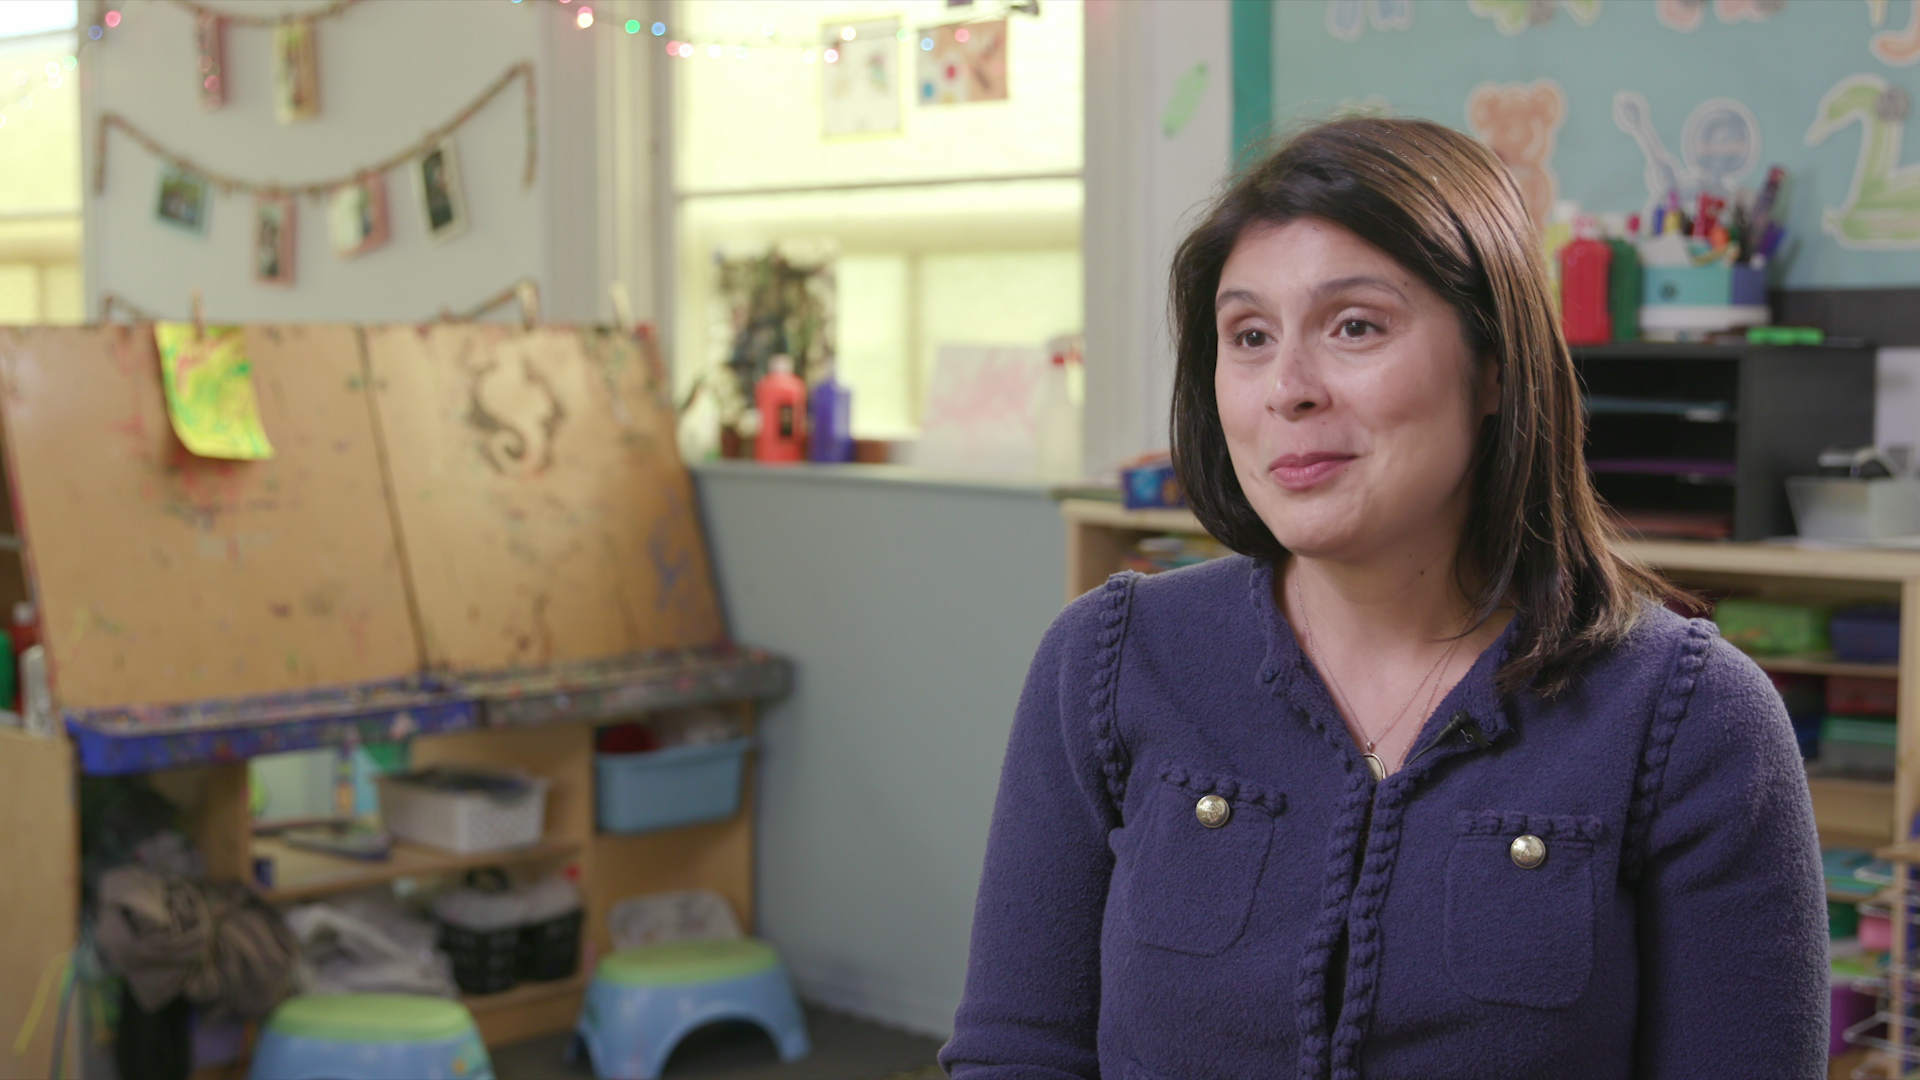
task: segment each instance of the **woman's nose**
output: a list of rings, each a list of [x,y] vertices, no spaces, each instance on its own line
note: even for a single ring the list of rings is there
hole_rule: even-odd
[[[1273,377],[1266,400],[1266,411],[1282,419],[1299,419],[1325,409],[1329,402],[1324,382],[1318,377],[1317,367],[1309,351],[1296,344],[1286,343],[1278,349],[1274,362]]]

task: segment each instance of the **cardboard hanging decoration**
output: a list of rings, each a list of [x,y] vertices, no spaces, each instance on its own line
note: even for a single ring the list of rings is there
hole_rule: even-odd
[[[328,196],[328,232],[334,252],[342,258],[350,258],[378,249],[388,242],[390,230],[385,175],[376,171],[366,173],[333,189]]]
[[[275,453],[262,424],[251,374],[253,365],[245,354],[242,326],[199,326],[193,323],[159,322],[153,327],[161,365],[164,394],[171,426],[187,450],[198,456],[237,460],[264,460]]]
[[[317,55],[314,26],[311,19],[281,21],[274,28],[273,41],[275,114],[281,124],[290,124],[314,118],[319,112]]]
[[[200,10],[195,16],[196,76],[199,81],[199,99],[202,109],[208,111],[218,110],[226,103],[226,89],[224,63],[224,51],[226,20],[217,14]]]
[[[294,283],[297,207],[294,198],[278,193],[267,193],[256,198],[254,240],[252,255],[254,281],[262,284],[290,286]]]

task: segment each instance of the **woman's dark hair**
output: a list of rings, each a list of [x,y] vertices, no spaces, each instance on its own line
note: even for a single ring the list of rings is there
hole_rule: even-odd
[[[1216,296],[1224,263],[1246,230],[1313,217],[1342,226],[1387,254],[1449,301],[1459,316],[1472,355],[1500,370],[1500,409],[1483,424],[1471,467],[1471,505],[1454,572],[1480,623],[1504,603],[1514,606],[1521,625],[1498,681],[1505,692],[1530,685],[1548,695],[1565,687],[1578,663],[1626,635],[1647,599],[1670,600],[1682,594],[1662,579],[1615,551],[1618,534],[1594,491],[1583,458],[1585,422],[1576,374],[1560,329],[1540,242],[1509,172],[1487,148],[1465,135],[1430,121],[1351,117],[1324,123],[1295,134],[1235,179],[1178,249],[1171,267],[1171,304],[1177,351],[1171,422],[1174,463],[1198,519],[1216,539],[1243,554],[1277,561],[1287,553],[1245,497],[1232,466],[1215,396]]]

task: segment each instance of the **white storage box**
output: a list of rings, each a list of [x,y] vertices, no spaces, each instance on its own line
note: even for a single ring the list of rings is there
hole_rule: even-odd
[[[459,853],[471,853],[522,848],[539,843],[544,834],[544,810],[548,783],[545,779],[515,774],[444,768],[378,778],[383,821],[386,829],[396,838]]]
[[[1902,478],[1790,477],[1785,481],[1799,536],[1827,540],[1879,540],[1920,534],[1920,480]]]

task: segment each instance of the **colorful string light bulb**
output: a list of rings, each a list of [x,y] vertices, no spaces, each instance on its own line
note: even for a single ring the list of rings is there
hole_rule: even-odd
[[[823,54],[823,59],[826,63],[831,64],[836,63],[840,56],[839,51],[834,48],[827,48]]]
[[[851,26],[845,26],[841,31],[840,35],[843,41],[851,41],[855,39],[856,35],[855,29]]]
[[[579,28],[584,29],[591,27],[594,22],[594,16],[592,8],[583,6],[578,12],[576,18],[576,24]]]
[[[722,46],[716,45],[708,45],[707,54],[710,59],[719,59],[723,53]]]
[[[964,27],[960,27],[954,31],[954,38],[956,42],[964,44],[970,39],[970,33],[968,29]]]
[[[653,36],[658,37],[664,36],[666,31],[666,27],[664,23],[655,21],[652,25],[650,29]]]
[[[76,69],[77,65],[77,56],[70,54],[63,57],[61,63],[65,70],[72,71]]]
[[[934,47],[934,40],[930,37],[926,37],[921,39],[920,48],[924,51],[931,51]]]
[[[623,25],[625,30],[629,35],[637,34],[641,28],[641,24],[636,20],[630,19]]]
[[[691,58],[694,51],[694,46],[688,42],[680,42],[678,48],[678,55],[682,58]]]
[[[108,10],[103,17],[103,21],[107,29],[117,28],[120,24],[122,20],[122,14],[117,10]]]
[[[89,25],[88,32],[89,39],[98,40],[102,37],[103,31],[100,25]]]

